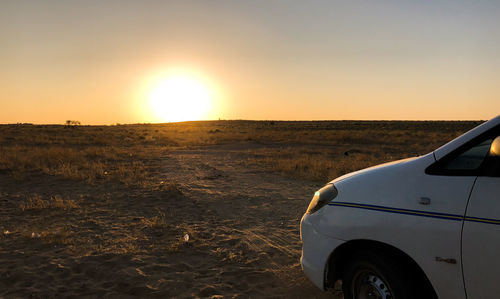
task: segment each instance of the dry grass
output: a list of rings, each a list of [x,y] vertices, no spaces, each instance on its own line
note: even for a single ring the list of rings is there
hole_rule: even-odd
[[[63,199],[60,195],[56,195],[47,199],[43,199],[43,197],[39,195],[33,195],[22,201],[19,205],[19,207],[23,212],[29,210],[54,209],[60,209],[67,210],[77,208],[79,207],[75,200],[67,199]]]
[[[283,129],[283,134],[278,134],[276,130],[272,129],[263,130],[259,133],[254,132],[251,139],[260,142],[265,142],[272,145],[255,150],[249,150],[250,158],[245,162],[250,165],[255,165],[290,176],[320,181],[328,181],[347,173],[394,160],[426,154],[478,124],[477,122],[304,122],[302,128],[299,123],[292,122],[289,130]]]
[[[157,209],[157,215],[154,216],[150,218],[145,218],[141,220],[142,223],[145,227],[157,230],[161,230],[166,229],[168,225],[167,221],[167,217],[165,213],[161,210]]]
[[[254,151],[255,158],[249,159],[248,164],[257,164],[270,170],[279,172],[285,175],[289,176],[321,181],[326,181],[350,172],[369,167],[393,159],[393,156],[381,156],[375,153],[352,153],[347,155],[330,150],[313,151],[307,150],[298,150],[294,148],[287,148],[276,150],[264,150]]]
[[[73,127],[50,125],[0,125],[0,171],[7,171],[20,181],[30,175],[39,173],[88,182],[94,184],[109,181],[117,181],[129,186],[147,186],[149,176],[148,161],[158,158],[161,152],[170,149],[182,149],[186,147],[236,143],[252,143],[261,145],[265,150],[249,151],[253,157],[249,162],[289,175],[320,180],[329,179],[342,174],[391,160],[427,153],[478,124],[480,122],[415,122],[335,121],[302,122],[262,121],[211,121],[162,124],[99,126],[81,126]]]
[[[75,241],[73,237],[71,231],[68,230],[68,229],[62,228],[57,230],[51,231],[44,231],[40,233],[38,238],[40,238],[43,242],[54,245],[71,245],[75,244]]]
[[[203,145],[248,141],[270,143],[291,144],[296,143],[318,145],[391,143],[410,139],[417,142],[417,146],[442,137],[466,131],[479,123],[471,121],[465,122],[447,121],[316,121],[201,121],[195,122],[106,126],[89,126],[69,127],[53,125],[0,125],[0,144],[5,147],[14,145],[23,146],[51,147],[58,146],[84,148],[93,146],[102,147],[125,148],[142,147],[167,147]],[[424,138],[418,142],[419,136]]]
[[[21,180],[26,176],[37,172],[49,175],[59,176],[67,179],[82,180],[90,183],[94,183],[112,180],[116,180],[127,185],[138,185],[144,182],[147,178],[147,173],[143,162],[138,154],[143,152],[128,148],[98,147],[94,146],[81,149],[69,147],[55,146],[40,147],[34,146],[19,146],[10,146],[2,147],[0,151],[0,170],[10,171],[13,176]]]

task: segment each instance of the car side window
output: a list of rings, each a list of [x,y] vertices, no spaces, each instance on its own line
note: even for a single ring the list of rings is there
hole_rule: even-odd
[[[462,170],[466,171],[479,169],[489,152],[493,139],[490,138],[466,150],[460,154],[443,165],[444,169],[452,171],[457,170]]]
[[[500,176],[500,157],[492,157],[490,150],[495,139],[499,134],[500,127],[496,127],[496,128],[472,140],[436,162],[428,167],[425,171],[426,174],[433,175],[456,176]]]

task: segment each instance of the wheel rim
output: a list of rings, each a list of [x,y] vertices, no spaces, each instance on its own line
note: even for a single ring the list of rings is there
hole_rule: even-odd
[[[368,271],[360,271],[354,277],[352,288],[352,293],[355,299],[393,299],[392,293],[387,283],[378,275],[372,272]]]

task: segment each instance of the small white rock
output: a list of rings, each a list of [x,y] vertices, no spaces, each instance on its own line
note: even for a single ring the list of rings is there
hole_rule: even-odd
[[[185,234],[184,237],[184,241],[187,242],[189,241],[189,234]]]

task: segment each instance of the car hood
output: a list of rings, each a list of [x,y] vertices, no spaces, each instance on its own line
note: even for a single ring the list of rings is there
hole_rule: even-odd
[[[368,204],[393,206],[397,205],[400,206],[402,201],[410,195],[409,190],[416,190],[421,182],[426,180],[425,169],[435,161],[433,152],[423,156],[406,159],[380,165],[369,168],[345,175],[332,181],[338,191],[338,195],[336,199],[341,202],[363,203]],[[411,203],[416,202],[412,194]],[[396,200],[401,202],[396,204]]]
[[[361,175],[373,173],[384,172],[400,165],[414,160],[420,158],[418,157],[409,157],[411,158],[407,158],[390,162],[384,163],[360,170],[346,174],[335,179],[330,182],[330,184],[334,184],[346,179],[359,175]]]

